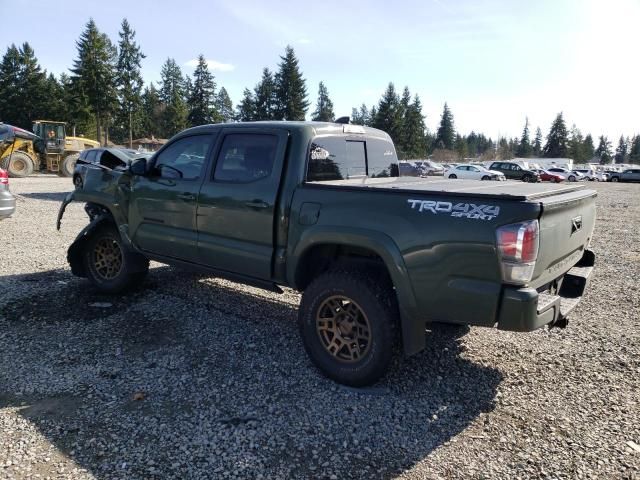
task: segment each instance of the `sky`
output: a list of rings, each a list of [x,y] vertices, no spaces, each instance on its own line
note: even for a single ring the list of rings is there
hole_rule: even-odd
[[[527,116],[533,132],[538,125],[545,136],[555,115],[562,111],[569,128],[575,123],[584,134],[607,135],[615,143],[620,136],[640,133],[640,73],[639,50],[640,0],[433,0],[413,1],[364,0],[311,2],[239,0],[155,0],[101,0],[0,0],[1,11],[22,12],[19,21],[5,21],[0,29],[0,50],[2,54],[11,43],[30,42],[42,67],[56,74],[68,72],[77,53],[75,44],[90,16],[115,43],[122,19],[127,18],[145,55],[142,72],[146,82],[159,80],[162,63],[171,56],[187,74],[192,74],[198,54],[204,54],[219,86],[224,86],[237,104],[245,87],[254,88],[265,66],[275,71],[287,44],[294,48],[304,75],[313,112],[320,80],[327,86],[337,116],[350,115],[352,107],[376,104],[390,81],[400,92],[405,85],[422,99],[428,129],[436,131],[445,101],[451,107],[458,133],[481,132],[489,136],[520,136]]]

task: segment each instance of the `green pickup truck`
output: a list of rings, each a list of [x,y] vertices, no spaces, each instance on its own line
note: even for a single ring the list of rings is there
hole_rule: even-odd
[[[67,251],[72,273],[89,279],[101,292],[124,292],[140,283],[148,271],[149,260],[194,269],[278,292],[283,285],[303,292],[298,322],[304,346],[314,363],[327,377],[352,386],[370,385],[385,374],[395,353],[415,354],[425,347],[425,331],[430,322],[485,326],[514,331],[531,331],[544,326],[566,326],[566,316],[582,297],[596,258],[589,247],[594,227],[596,193],[579,185],[554,185],[411,178],[400,176],[395,148],[389,136],[380,130],[347,124],[310,122],[256,122],[200,126],[179,133],[150,159],[139,159],[122,168],[88,170],[83,186],[66,196],[58,216],[58,229],[67,204],[73,200],[85,202],[90,222]]]

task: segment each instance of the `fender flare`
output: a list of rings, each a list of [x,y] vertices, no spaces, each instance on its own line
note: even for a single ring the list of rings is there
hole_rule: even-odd
[[[313,247],[321,245],[335,245],[365,248],[377,254],[383,261],[388,271],[396,291],[398,301],[401,325],[403,349],[406,355],[412,355],[424,349],[425,345],[425,323],[419,314],[415,295],[402,254],[392,238],[378,231],[348,227],[322,226],[316,226],[305,230],[295,248],[287,260],[287,277],[288,283],[296,288],[296,274],[306,253]]]

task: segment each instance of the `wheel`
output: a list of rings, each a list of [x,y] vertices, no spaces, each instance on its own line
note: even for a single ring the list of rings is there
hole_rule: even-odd
[[[133,287],[142,282],[148,271],[149,260],[134,252],[130,252],[125,249],[119,234],[113,225],[106,225],[99,228],[87,241],[83,254],[83,260],[87,277],[99,291],[106,293],[117,293]]]
[[[612,177],[611,180],[611,182],[619,182],[619,177]]]
[[[391,363],[393,355],[399,343],[396,339],[398,319],[398,310],[393,287],[389,281],[380,281],[382,276],[356,270],[335,271],[320,274],[304,291],[298,317],[299,326],[304,346],[312,361],[324,375],[340,383],[357,387],[372,384],[386,374]]]
[[[483,176],[482,176],[481,180],[486,181],[486,180],[490,180],[491,179],[490,176],[485,175]]]
[[[74,172],[75,165],[79,157],[79,153],[75,153],[67,156],[61,161],[59,169],[58,174],[63,177],[72,177]]]
[[[83,181],[81,176],[79,175],[74,175],[73,179],[73,183],[75,187],[75,188],[79,190],[83,188]]]
[[[32,174],[35,167],[33,159],[27,154],[21,151],[15,151],[10,156],[4,157],[0,163],[4,169],[6,169],[10,177],[15,178],[21,178],[26,177]]]
[[[524,177],[523,175],[522,181],[525,182],[530,183],[534,182],[534,180],[533,176],[529,175],[525,175]]]
[[[570,182],[574,182],[576,181],[576,177],[574,175],[570,175],[568,178],[568,179]]]
[[[457,175],[453,174],[452,174],[447,178],[452,179],[457,179]]]
[[[558,181],[559,180],[555,177],[552,177],[550,181],[553,183],[557,183]]]

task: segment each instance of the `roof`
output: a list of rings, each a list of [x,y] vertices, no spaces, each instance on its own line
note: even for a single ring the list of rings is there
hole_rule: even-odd
[[[375,137],[387,139],[389,138],[388,134],[375,128],[350,124],[341,124],[329,122],[303,121],[254,121],[252,122],[222,123],[205,125],[193,127],[180,133],[181,135],[185,133],[208,132],[223,129],[237,129],[263,127],[278,129],[295,130],[299,131],[312,130],[315,135],[342,134],[342,133],[365,134],[371,137]]]
[[[66,122],[55,121],[51,120],[34,120],[33,123],[50,123],[57,124],[66,125]]]

